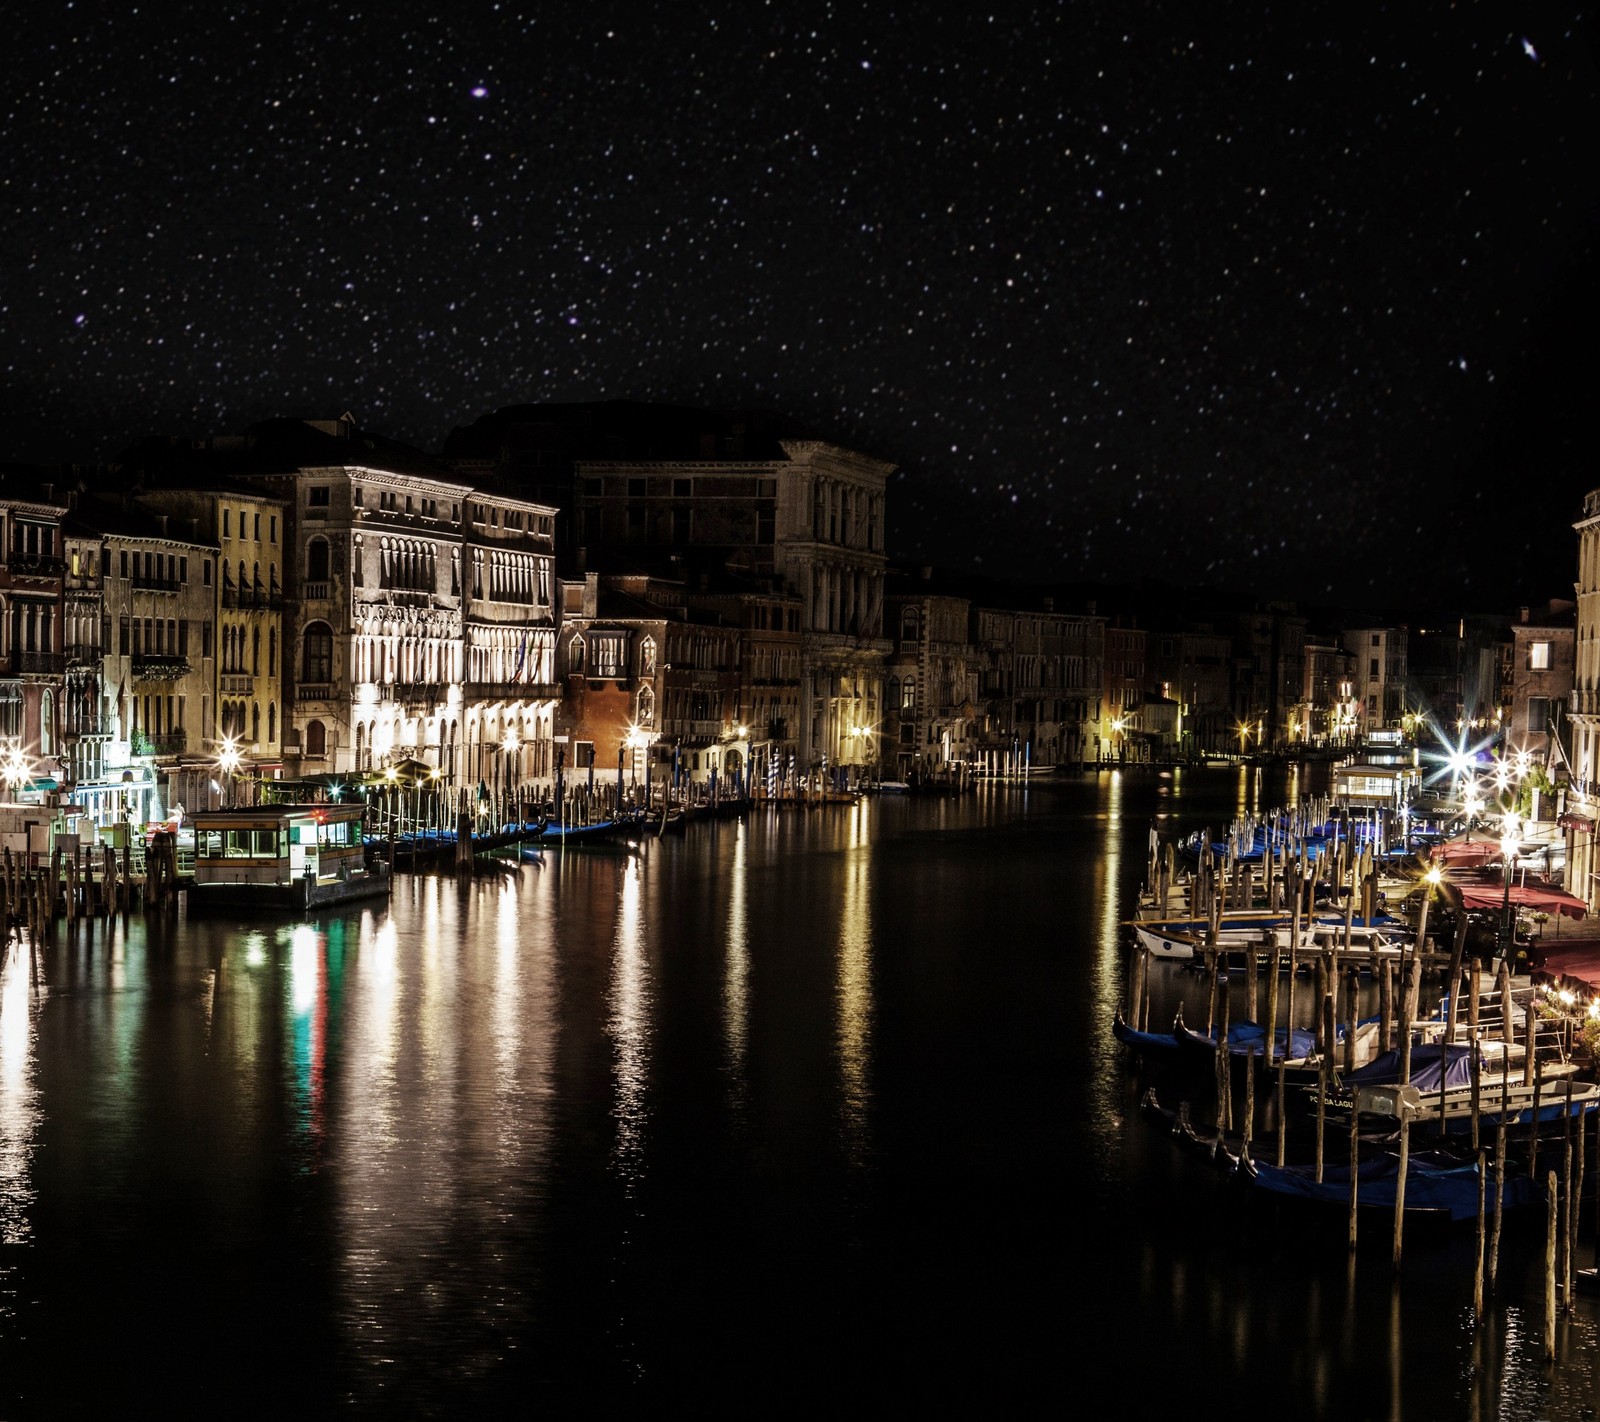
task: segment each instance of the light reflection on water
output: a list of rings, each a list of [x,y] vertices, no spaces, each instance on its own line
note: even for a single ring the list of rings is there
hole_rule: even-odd
[[[35,1079],[35,1015],[40,1004],[33,992],[34,947],[21,941],[6,952],[0,968],[0,1245],[23,1244],[32,1232],[29,1211],[35,1197],[30,1162],[40,1118],[39,1093]]]
[[[0,1376],[26,1401],[63,1400],[103,1362],[141,1380],[181,1353],[189,1384],[232,1402],[401,1416],[501,1415],[543,1400],[677,1396],[715,1376],[735,1410],[759,1411],[851,1375],[863,1397],[1005,1408],[1053,1377],[1115,1375],[1167,1408],[1171,1389],[1149,1371],[1155,1339],[1164,1376],[1203,1380],[1210,1399],[1257,1395],[1307,1418],[1591,1417],[1598,1350],[1593,1300],[1562,1321],[1558,1367],[1542,1362],[1536,1248],[1508,1254],[1505,1292],[1482,1329],[1463,1322],[1471,1250],[1417,1248],[1397,1286],[1384,1258],[1293,1240],[1242,1217],[1232,1186],[1144,1122],[1109,1016],[1123,996],[1122,931],[1157,815],[1222,830],[1233,807],[1271,808],[1275,783],[1247,771],[1114,771],[1065,786],[989,787],[960,801],[905,799],[706,826],[623,853],[578,851],[471,878],[404,876],[389,907],[295,924],[106,921],[34,951],[13,942],[0,965]],[[1064,1327],[1065,1295],[1092,1297],[1091,1317]]]

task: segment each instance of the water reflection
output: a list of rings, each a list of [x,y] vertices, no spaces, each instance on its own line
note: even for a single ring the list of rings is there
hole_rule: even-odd
[[[0,966],[0,1245],[22,1244],[31,1234],[29,1211],[36,1197],[30,1171],[41,1114],[35,1076],[35,1010],[45,994],[36,999],[33,992],[35,949],[31,943],[20,941],[0,946],[3,962]]]
[[[872,908],[872,860],[865,805],[858,805],[850,823],[840,892],[837,981],[838,1026],[837,1033],[840,1080],[839,1109],[847,1158],[857,1169],[866,1165],[870,1146],[871,1039],[873,1004],[871,916]]]
[[[730,1099],[736,1114],[743,1115],[747,1092],[747,1047],[750,967],[747,910],[749,835],[747,822],[740,820],[734,828],[734,845],[727,875],[728,897],[723,994],[723,1017]]]
[[[651,1031],[650,1001],[641,888],[641,860],[629,857],[624,868],[615,933],[611,986],[608,998],[608,1030],[613,1046],[615,1081],[614,1113],[616,1128],[614,1159],[619,1176],[633,1186],[644,1174]]]

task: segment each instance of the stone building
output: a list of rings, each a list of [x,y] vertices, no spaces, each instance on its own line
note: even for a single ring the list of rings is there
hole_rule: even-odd
[[[213,689],[217,736],[237,759],[235,801],[255,794],[261,781],[281,778],[284,707],[282,671],[285,542],[287,530],[286,503],[248,485],[143,490],[137,497],[140,506],[196,533],[203,542],[218,548],[216,685]]]
[[[443,455],[464,478],[502,480],[563,510],[557,536],[570,529],[571,543],[560,550],[564,574],[643,571],[696,584],[703,573],[715,589],[727,578],[769,581],[773,591],[799,597],[801,634],[799,705],[791,740],[801,769],[865,771],[881,737],[883,667],[889,646],[883,634],[885,490],[893,465],[824,441],[784,438],[774,416],[758,412],[719,412],[621,402],[596,404],[510,407],[451,433]]]
[[[968,635],[973,611],[970,599],[941,592],[929,568],[914,578],[891,578],[887,598],[886,628],[891,648],[887,666],[883,736],[879,760],[883,775],[911,783],[947,781],[961,773],[976,749],[979,714],[979,670]]]
[[[122,810],[136,823],[164,819],[180,805],[191,811],[215,803],[220,739],[215,722],[218,545],[205,541],[188,520],[149,510],[127,495],[116,499],[78,492],[63,523],[75,546],[86,552],[98,538],[102,603],[102,679],[111,733],[104,743],[105,769],[123,776]]]
[[[32,784],[54,784],[67,773],[59,759],[61,753],[59,708],[64,689],[64,660],[62,652],[63,580],[64,572],[62,522],[67,507],[55,498],[55,489],[19,468],[0,477],[0,772],[5,774],[8,797]]]

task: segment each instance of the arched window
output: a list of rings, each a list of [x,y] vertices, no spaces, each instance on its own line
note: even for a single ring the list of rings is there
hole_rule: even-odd
[[[277,738],[275,702],[269,702],[267,713],[267,739],[269,744],[276,744]]]
[[[323,757],[326,753],[326,732],[323,723],[319,720],[312,720],[307,724],[305,736],[305,755],[312,757]]]
[[[261,719],[259,703],[252,703],[250,740],[252,744],[260,744],[260,727]]]
[[[642,686],[638,693],[636,707],[636,724],[641,727],[647,727],[654,724],[655,697],[653,689],[648,686]]]
[[[656,643],[653,637],[646,636],[641,643],[640,654],[640,675],[645,676],[653,676],[656,671]]]
[[[308,625],[304,633],[301,681],[308,683],[330,683],[332,678],[333,642],[331,627],[323,622],[315,622]]]
[[[313,537],[307,547],[307,580],[312,581],[325,581],[329,578],[330,558],[328,541],[321,537]],[[243,575],[241,566],[241,580]]]
[[[582,672],[584,668],[585,646],[583,637],[574,635],[569,645],[569,670],[573,672]]]

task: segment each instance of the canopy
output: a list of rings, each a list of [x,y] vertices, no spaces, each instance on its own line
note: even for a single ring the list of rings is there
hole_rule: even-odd
[[[1445,867],[1481,865],[1499,862],[1502,856],[1498,841],[1486,838],[1472,841],[1464,840],[1441,842],[1430,847],[1428,856],[1431,863]]]
[[[1513,884],[1509,887],[1509,903],[1534,912],[1558,913],[1576,919],[1584,917],[1587,911],[1585,900],[1552,886],[1531,883]],[[1504,885],[1490,881],[1447,881],[1447,889],[1459,894],[1464,908],[1470,910],[1498,910],[1507,900],[1507,890]]]

